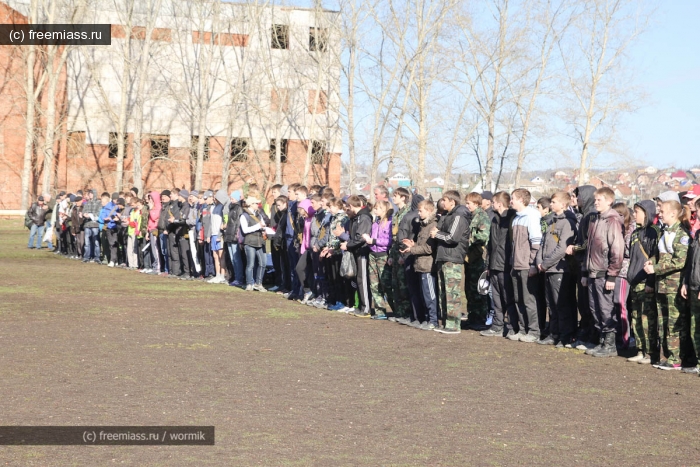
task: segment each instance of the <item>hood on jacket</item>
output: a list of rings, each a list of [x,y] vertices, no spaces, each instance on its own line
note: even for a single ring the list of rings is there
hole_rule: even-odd
[[[216,192],[216,193],[214,197],[219,203],[223,205],[227,204],[228,201],[230,201],[229,195],[227,194],[226,190],[221,189]]]
[[[595,200],[594,196],[596,189],[593,185],[583,185],[575,188],[574,192],[578,199],[578,204],[580,208],[581,213],[585,216],[595,211],[595,205],[594,207]]]
[[[642,200],[634,205],[634,207],[638,207],[645,212],[646,219],[645,223],[644,228],[651,226],[653,222],[656,215],[656,203],[651,200]]]
[[[417,211],[418,207],[418,204],[424,200],[425,199],[422,195],[418,194],[414,194],[412,198],[411,205],[411,211]]]
[[[153,200],[154,206],[153,210],[158,211],[158,213],[161,209],[161,197],[159,192],[157,191],[151,191],[149,194],[152,200]]]
[[[313,208],[311,200],[307,199],[305,199],[298,204],[297,208],[301,208],[305,210],[306,211],[308,215],[308,219],[309,219],[314,216],[315,212],[314,208]]]

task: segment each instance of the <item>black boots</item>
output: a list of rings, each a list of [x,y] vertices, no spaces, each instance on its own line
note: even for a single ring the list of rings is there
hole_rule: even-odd
[[[617,356],[617,349],[615,339],[615,332],[609,332],[604,334],[603,344],[601,348],[592,352],[592,355],[596,357],[606,357]]]

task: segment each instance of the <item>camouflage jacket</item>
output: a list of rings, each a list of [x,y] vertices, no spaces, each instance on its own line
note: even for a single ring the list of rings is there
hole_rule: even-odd
[[[675,224],[665,229],[658,244],[659,254],[659,258],[654,267],[654,271],[656,275],[656,288],[657,293],[677,293],[681,285],[682,273],[685,266],[687,254],[691,239],[687,230],[677,221]]]
[[[392,245],[389,251],[389,256],[397,259],[400,254],[399,249],[399,245],[397,241],[397,237],[399,226],[401,221],[410,210],[410,205],[407,204],[402,208],[393,214],[392,223]]]
[[[333,234],[338,225],[340,225],[347,229],[348,216],[343,211],[339,211],[338,213],[331,218],[329,232],[329,236],[328,241],[326,245],[329,249],[334,251],[334,255],[337,251],[338,254],[342,253],[340,250],[340,239]]]
[[[469,228],[469,243],[465,260],[466,262],[471,263],[484,259],[484,253],[488,243],[490,235],[491,219],[480,206],[472,214],[472,219]]]

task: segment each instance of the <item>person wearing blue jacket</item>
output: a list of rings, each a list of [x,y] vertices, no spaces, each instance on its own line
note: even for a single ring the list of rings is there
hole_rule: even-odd
[[[115,203],[118,197],[113,195],[110,199],[110,193],[103,192],[101,196],[101,204],[102,206],[97,220],[100,238],[101,264],[107,265],[109,261],[109,244],[107,236],[107,226],[109,223],[106,219],[115,213],[116,207]]]

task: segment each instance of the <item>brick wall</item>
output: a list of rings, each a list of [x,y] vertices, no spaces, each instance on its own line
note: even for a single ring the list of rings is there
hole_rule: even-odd
[[[25,137],[24,120],[26,105],[24,82],[25,71],[23,49],[15,46],[0,46],[0,209],[19,209]],[[113,191],[115,187],[116,159],[108,158],[108,145],[86,145],[84,132],[67,133],[62,125],[56,148],[56,172],[54,191],[64,190],[71,191],[88,187],[103,191]],[[189,148],[170,147],[169,160],[151,160],[149,138],[145,134],[141,147],[144,186],[149,190],[177,187],[193,188],[194,174]],[[251,152],[247,162],[235,162],[230,164],[229,179],[222,185],[229,190],[241,188],[245,183],[256,182],[262,186],[266,175],[270,183],[274,182],[274,164],[268,151]],[[338,192],[340,188],[340,154],[328,154],[320,164],[314,164],[305,183],[328,185]],[[203,186],[207,188],[219,188],[222,184],[222,170],[224,162],[224,138],[212,137],[210,143],[210,158],[204,162]],[[307,147],[304,141],[289,140],[287,151],[287,162],[282,165],[283,183],[302,182]],[[32,199],[36,196],[42,176],[43,155],[39,152],[43,142],[40,137],[35,150],[30,188]],[[133,159],[131,138],[129,134],[124,167],[124,187],[133,185]],[[26,23],[27,19],[0,1],[0,23]],[[65,111],[65,74],[61,80],[57,109]],[[42,94],[39,105],[45,106],[46,96]],[[39,119],[39,126],[46,124]],[[164,32],[159,30],[159,38]]]

